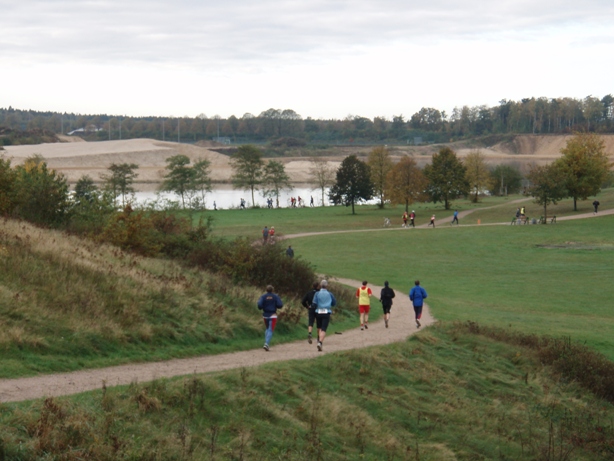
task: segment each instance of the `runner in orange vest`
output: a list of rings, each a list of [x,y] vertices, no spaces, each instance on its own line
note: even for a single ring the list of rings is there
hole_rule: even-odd
[[[370,309],[370,298],[372,295],[372,290],[367,287],[367,281],[363,281],[362,286],[357,289],[356,295],[357,299],[358,297],[361,328],[361,330],[368,329],[368,317]]]

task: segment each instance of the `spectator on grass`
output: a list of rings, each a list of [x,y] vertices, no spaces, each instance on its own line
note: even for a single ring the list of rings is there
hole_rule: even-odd
[[[320,353],[323,349],[323,344],[330,319],[330,315],[332,314],[332,307],[336,306],[336,300],[333,294],[327,290],[328,280],[322,280],[320,283],[320,290],[315,293],[313,298],[312,305],[315,310],[316,320],[316,324],[318,331],[318,337],[317,348]]]
[[[262,231],[263,240],[263,244],[266,244],[268,239],[269,234],[269,230],[267,226],[266,225]]]
[[[423,304],[423,300],[427,298],[427,293],[425,289],[420,286],[420,281],[416,279],[415,286],[409,291],[409,297],[412,302],[415,314],[415,319],[417,328],[421,327],[420,319],[422,314]]]
[[[283,307],[283,303],[280,297],[273,292],[273,286],[269,284],[266,288],[266,293],[260,297],[257,303],[258,309],[264,311],[262,313],[265,326],[265,342],[263,348],[267,353],[270,349],[270,344],[277,321],[277,310]]]

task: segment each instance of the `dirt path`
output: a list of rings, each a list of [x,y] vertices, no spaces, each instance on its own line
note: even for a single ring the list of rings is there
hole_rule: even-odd
[[[257,366],[268,362],[314,358],[327,353],[387,344],[402,341],[417,331],[414,321],[413,311],[407,294],[397,289],[393,307],[391,313],[390,327],[386,329],[382,320],[372,323],[368,330],[362,331],[358,328],[338,334],[331,334],[325,339],[323,352],[318,352],[315,344],[309,345],[306,340],[277,345],[273,339],[270,352],[266,352],[261,348],[239,352],[152,363],[134,364],[74,372],[8,380],[0,380],[0,402],[15,402],[53,396],[69,395],[101,388],[104,382],[108,386],[125,385],[135,382],[145,382],[157,379],[199,373],[215,372],[236,368]],[[422,316],[422,326],[428,326],[434,322],[427,305]],[[380,309],[380,304],[377,300],[382,286],[371,286],[375,296],[372,302],[373,309]],[[346,279],[336,279],[341,283],[354,287],[360,286],[360,282]]]

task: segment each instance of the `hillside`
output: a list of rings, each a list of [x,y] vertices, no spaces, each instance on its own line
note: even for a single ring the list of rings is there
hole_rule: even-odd
[[[6,146],[4,155],[17,163],[32,155],[41,154],[47,161],[49,166],[65,174],[72,184],[82,176],[88,175],[97,182],[112,163],[134,163],[139,165],[137,183],[160,183],[164,174],[165,160],[173,155],[184,154],[194,161],[203,158],[211,161],[211,176],[214,182],[229,182],[232,172],[229,162],[229,156],[223,153],[232,151],[215,143],[181,144],[157,141],[152,139],[134,139],[110,141],[38,144],[39,145]],[[483,153],[490,164],[513,163],[525,171],[531,163],[545,164],[557,158],[570,136],[518,135],[510,137],[492,137],[494,141],[491,145],[487,140],[454,142],[449,145],[461,158],[478,149]],[[276,159],[283,162],[292,183],[309,183],[310,156],[316,155],[327,160],[333,168],[337,167],[343,157],[355,153],[366,158],[371,148],[363,146],[333,146],[315,151],[303,147],[284,152],[284,156]],[[406,155],[414,157],[419,166],[424,166],[443,145],[421,146],[389,146],[394,160]],[[603,135],[607,153],[614,162],[614,135]]]

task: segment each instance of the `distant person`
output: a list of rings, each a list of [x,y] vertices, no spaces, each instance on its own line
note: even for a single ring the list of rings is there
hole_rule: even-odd
[[[380,301],[382,304],[384,314],[385,326],[387,329],[389,326],[390,312],[393,302],[393,298],[395,297],[395,293],[393,289],[389,287],[389,282],[385,280],[384,287],[381,291],[380,296]]]
[[[312,195],[310,198],[310,207],[314,207],[314,200]]]
[[[521,217],[524,217],[525,215],[525,207],[523,207],[525,206],[521,207],[520,212]]]
[[[519,219],[521,215],[520,208],[517,208],[516,214],[516,218]]]
[[[414,210],[413,209],[410,215],[410,224],[414,229],[415,227],[415,219],[416,215]]]
[[[592,204],[594,208],[594,214],[597,214],[598,212],[598,207],[600,204],[601,203],[597,200],[595,200]]]
[[[286,254],[289,258],[293,258],[294,256],[294,251],[291,246],[288,246],[287,251],[286,249]]]
[[[361,329],[362,330],[368,329],[368,319],[370,308],[370,298],[372,295],[372,290],[367,287],[368,282],[363,280],[362,286],[357,289],[356,294],[356,298],[358,298]]]
[[[455,210],[453,215],[453,219],[451,223],[452,224],[454,224],[456,221],[457,226],[459,224],[458,215],[458,210]]]
[[[270,344],[277,321],[277,310],[283,308],[283,303],[281,299],[277,294],[273,293],[273,286],[269,285],[266,288],[266,293],[260,297],[257,303],[258,309],[263,311],[263,318],[265,326],[265,337],[264,350],[268,352],[270,348]]]
[[[271,243],[274,243],[275,230],[274,226],[271,226],[270,230],[269,228],[269,236],[271,240]]]
[[[263,244],[266,244],[268,240],[269,234],[269,230],[267,226],[266,225],[262,231],[263,240]]]
[[[429,226],[433,226],[434,229],[435,227],[435,215],[433,214],[430,219],[430,221],[427,227]]]
[[[245,203],[245,201],[242,197],[240,200],[240,209],[244,209],[246,208]]]
[[[327,290],[328,280],[322,280],[320,283],[320,290],[315,293],[313,298],[312,305],[315,310],[316,320],[316,324],[318,331],[318,337],[317,348],[320,353],[323,349],[323,343],[325,338],[328,325],[330,321],[330,317],[332,313],[332,307],[336,306],[336,300],[333,294]]]
[[[416,279],[415,286],[409,291],[409,297],[412,302],[415,314],[415,319],[417,328],[421,327],[420,319],[422,314],[423,306],[423,300],[427,298],[427,293],[425,289],[420,286],[420,281]]]
[[[408,217],[409,217],[407,211],[405,211],[402,216],[403,223],[402,227],[406,228],[409,226],[407,225]]]
[[[215,200],[213,203],[213,208],[216,212],[217,210],[217,208]]]
[[[315,322],[316,318],[315,309],[312,304],[315,293],[320,289],[320,282],[314,282],[311,290],[308,291],[304,296],[300,304],[308,310],[308,337],[307,339],[309,344],[312,344],[312,334],[313,326]],[[318,333],[318,341],[319,339],[319,331]]]

